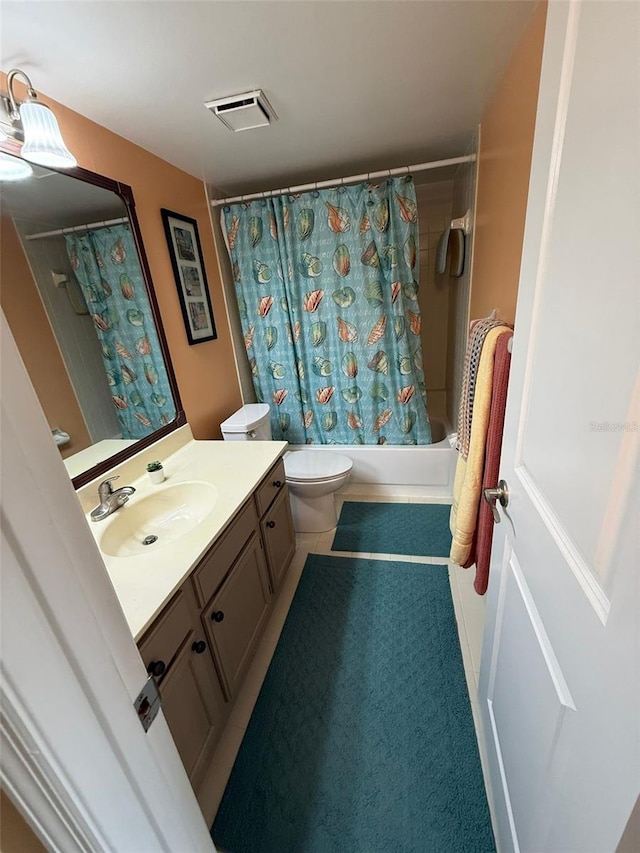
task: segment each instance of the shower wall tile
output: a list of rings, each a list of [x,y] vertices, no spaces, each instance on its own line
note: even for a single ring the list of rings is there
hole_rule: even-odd
[[[444,416],[446,411],[448,326],[450,284],[448,276],[435,273],[435,261],[439,239],[451,220],[453,181],[449,180],[429,183],[419,183],[419,175],[416,181],[416,189],[418,204],[420,245],[419,249],[420,281],[419,301],[422,318],[422,342],[425,376],[430,414]]]

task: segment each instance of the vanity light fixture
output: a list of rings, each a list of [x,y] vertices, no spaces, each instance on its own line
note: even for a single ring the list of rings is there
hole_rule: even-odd
[[[12,69],[7,76],[8,93],[0,93],[6,115],[2,117],[5,121],[4,134],[24,141],[20,152],[23,159],[45,167],[61,169],[70,169],[77,165],[76,159],[66,147],[55,116],[49,107],[40,102],[28,76],[20,69]],[[18,102],[13,91],[15,76],[21,76],[27,84],[27,97],[22,103]]]

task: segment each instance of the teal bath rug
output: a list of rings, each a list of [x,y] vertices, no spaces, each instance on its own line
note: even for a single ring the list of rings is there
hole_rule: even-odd
[[[227,853],[461,853],[492,853],[495,849],[460,649],[446,566],[310,555],[212,828],[212,836],[218,849]]]
[[[451,535],[449,527],[450,504],[420,504],[357,502],[345,502],[342,507],[337,529],[331,550],[387,554],[400,554],[414,556],[443,557],[448,558],[451,545]]]

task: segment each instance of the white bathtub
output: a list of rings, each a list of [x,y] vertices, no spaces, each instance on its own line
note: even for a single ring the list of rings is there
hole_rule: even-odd
[[[407,494],[422,494],[435,498],[450,499],[452,495],[457,453],[451,446],[444,422],[434,418],[431,422],[433,443],[429,445],[407,447],[403,446],[313,445],[313,451],[338,452],[352,459],[353,467],[349,482],[340,493],[375,492],[381,494],[400,494],[401,490],[394,488],[405,486]],[[305,445],[290,445],[290,451],[311,449]]]

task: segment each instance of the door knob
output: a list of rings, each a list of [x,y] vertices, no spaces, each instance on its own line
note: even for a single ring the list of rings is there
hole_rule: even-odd
[[[500,523],[501,518],[496,506],[496,500],[503,508],[507,507],[509,500],[509,491],[508,486],[505,480],[500,480],[496,488],[484,488],[483,493],[484,499],[491,507],[495,523]]]
[[[147,670],[149,674],[157,678],[159,678],[165,673],[166,669],[166,664],[161,660],[157,661],[153,661],[148,665]]]

